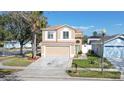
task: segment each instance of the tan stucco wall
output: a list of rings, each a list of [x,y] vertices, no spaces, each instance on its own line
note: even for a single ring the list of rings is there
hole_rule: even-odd
[[[55,43],[59,42],[57,43],[62,42],[67,42],[67,43],[71,42],[73,43],[67,46],[69,47],[66,47],[62,45],[61,48],[58,48],[58,46],[54,47],[55,46],[51,46],[44,44],[45,45],[41,45],[41,55],[45,57],[45,55],[57,56],[60,55],[66,56],[69,55],[70,57],[74,57],[75,53],[75,45],[80,45],[82,48],[82,39],[75,39],[75,30],[68,27],[61,27],[63,28],[59,28],[56,32],[57,32],[57,37],[56,35],[57,39],[57,40],[53,42]],[[60,38],[61,36],[61,31],[66,31],[66,30],[71,32],[71,38],[66,40],[64,40]],[[49,42],[47,43],[52,42],[54,41],[46,41],[45,38],[45,31],[43,31],[42,34],[42,41],[45,42]],[[76,44],[76,40],[80,40],[80,43],[78,44]],[[52,47],[50,48],[48,50],[48,47]]]
[[[56,33],[57,35],[55,40],[53,41],[56,42],[75,42],[75,36],[79,36],[79,37],[83,35],[80,33],[75,33],[75,30],[71,28],[67,27],[62,27],[58,29],[57,29]],[[69,31],[69,34],[71,34],[70,37],[71,38],[66,40],[61,38],[62,34],[61,32],[63,31]],[[48,36],[44,34],[47,34],[45,32],[47,31],[43,31],[42,34],[42,41],[45,42],[54,42],[52,41],[45,40],[45,36]],[[83,39],[79,39],[81,40]],[[83,41],[81,41],[81,42],[82,42]]]
[[[71,32],[71,39],[75,39],[75,31],[72,29],[67,27],[63,27],[61,28],[60,28],[56,31],[58,31],[57,36],[58,34],[57,38],[60,39],[62,39],[60,38],[61,36],[61,31],[64,31],[65,28],[66,30]],[[60,41],[62,40],[58,40]]]
[[[75,33],[75,37],[83,37],[83,34],[81,33]]]

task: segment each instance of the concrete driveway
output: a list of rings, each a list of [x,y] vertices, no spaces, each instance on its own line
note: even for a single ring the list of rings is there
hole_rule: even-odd
[[[41,58],[39,59],[35,62],[30,65],[24,70],[14,74],[19,77],[17,78],[20,80],[27,80],[31,81],[29,80],[34,80],[34,81],[38,78],[45,78],[43,77],[47,78],[51,78],[49,77],[54,78],[54,77],[57,78],[65,78],[69,77],[66,72],[67,68],[71,66],[72,59],[71,59],[67,57],[48,57],[44,58]]]
[[[118,58],[107,58],[118,70],[124,72],[124,59]]]

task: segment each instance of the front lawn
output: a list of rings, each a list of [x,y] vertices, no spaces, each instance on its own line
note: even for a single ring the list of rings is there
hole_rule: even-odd
[[[75,59],[73,60],[73,64],[75,64],[79,67],[84,68],[100,68],[101,63],[100,62],[100,58],[96,56],[88,56],[87,59],[82,59],[84,60],[80,59]],[[106,58],[104,61],[104,68],[112,68],[113,66]]]
[[[70,71],[67,71],[68,74],[73,77],[84,77],[97,78],[109,78],[116,79],[120,79],[120,78],[121,73],[119,72],[115,72],[111,71],[107,72],[109,71],[104,71],[103,74],[99,71],[84,71],[78,70],[76,74],[75,72],[68,70]]]
[[[0,76],[3,75],[8,75],[17,71],[19,70],[14,70],[10,69],[12,70],[0,69]]]
[[[6,75],[11,75],[11,74],[16,72],[21,70],[9,69],[0,69],[0,79],[10,81],[10,80],[14,81],[15,79],[13,76],[12,79],[7,77],[6,79]]]
[[[10,57],[2,56],[1,58],[0,56],[0,61],[1,61],[7,60],[12,58],[14,57]]]
[[[33,61],[26,59],[28,58],[22,58],[16,57],[11,60],[7,62],[3,63],[3,65],[10,66],[27,66]]]

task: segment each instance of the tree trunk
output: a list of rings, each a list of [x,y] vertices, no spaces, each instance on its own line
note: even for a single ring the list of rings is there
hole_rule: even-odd
[[[33,37],[32,35],[33,38],[32,39],[32,58],[35,58],[36,56],[36,33],[34,32],[32,32]]]
[[[23,56],[24,56],[23,53],[23,44],[20,44],[21,48],[20,46],[20,55]]]

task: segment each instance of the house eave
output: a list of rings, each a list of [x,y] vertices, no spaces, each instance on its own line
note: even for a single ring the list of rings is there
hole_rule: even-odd
[[[104,45],[105,44],[115,39],[120,37],[123,38],[124,38],[124,36],[120,34],[120,35],[115,36],[115,37],[108,40],[104,41]],[[102,44],[102,42],[94,42],[96,43],[91,43],[94,44]]]
[[[75,45],[75,43],[69,42],[58,42],[60,43],[56,42],[42,42],[41,45],[44,46],[44,45],[47,46],[66,46]]]

